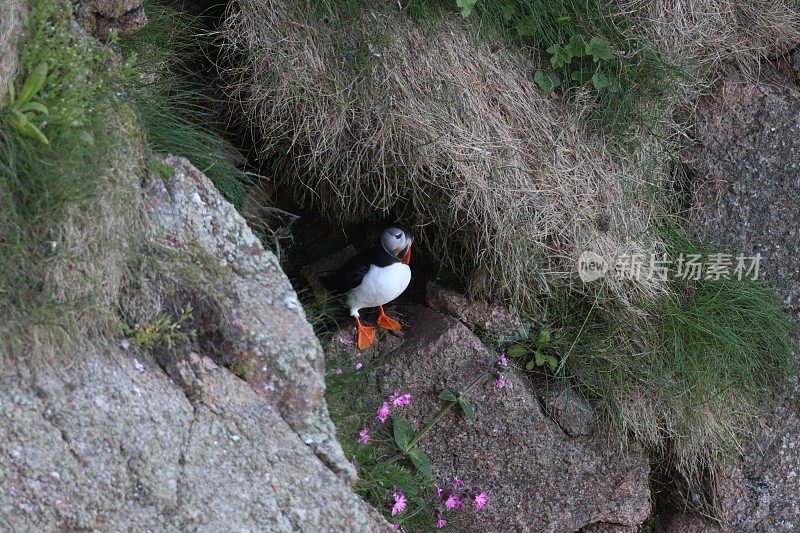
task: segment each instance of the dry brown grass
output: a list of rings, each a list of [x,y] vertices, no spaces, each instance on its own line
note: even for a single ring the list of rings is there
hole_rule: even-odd
[[[757,74],[760,60],[786,52],[800,43],[800,10],[796,2],[787,0],[627,0],[622,3],[624,9],[634,14],[644,22],[643,28],[649,29],[649,40],[671,61],[685,66],[700,85],[706,85],[722,74],[732,70],[752,74]]]

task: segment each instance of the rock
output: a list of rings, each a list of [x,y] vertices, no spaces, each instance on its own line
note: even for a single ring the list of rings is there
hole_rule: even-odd
[[[197,337],[147,352],[133,340],[80,338],[76,352],[58,354],[58,361],[43,365],[39,353],[15,366],[4,362],[0,382],[0,470],[0,531],[98,530],[103,531],[389,531],[387,522],[357,496],[349,484],[355,470],[342,456],[325,404],[321,349],[289,283],[271,253],[263,249],[244,222],[202,173],[181,158],[168,158],[175,171],[170,178],[145,180],[146,190],[133,204],[146,206],[145,230],[125,245],[154,255],[143,260],[167,268],[185,267],[172,257],[184,259],[202,282],[206,267],[193,264],[201,260],[213,263],[216,285],[188,284],[175,289],[194,297],[196,315],[190,325]],[[169,308],[172,286],[149,285],[142,275],[123,292],[117,285],[115,301],[133,300],[132,291],[149,292],[143,298]],[[257,366],[247,383],[224,368],[240,350],[248,350]],[[125,184],[141,184],[137,161],[125,159]]]
[[[794,390],[786,396],[781,405],[764,419],[753,441],[744,449],[741,459],[718,475],[714,495],[720,514],[720,518],[728,531],[756,531],[760,532],[785,531],[796,528],[800,522],[800,396],[796,383]]]
[[[706,518],[688,513],[680,513],[670,517],[668,522],[662,528],[663,533],[720,533],[724,531],[723,528],[716,523]]]
[[[481,512],[470,511],[464,515],[463,529],[468,531],[575,531],[593,524],[635,528],[647,518],[651,510],[648,480],[649,468],[646,455],[635,451],[625,453],[609,447],[607,441],[599,436],[570,438],[547,416],[526,379],[514,371],[507,370],[507,387],[498,390],[491,379],[476,387],[468,396],[475,409],[476,422],[469,424],[460,413],[451,412],[419,442],[430,458],[435,476],[443,480],[457,476],[469,486],[477,486],[490,493],[490,502]],[[406,408],[410,423],[418,430],[443,405],[437,394],[445,388],[464,388],[492,364],[493,357],[474,334],[460,322],[430,309],[422,309],[417,315],[404,343],[393,351],[380,380],[382,392],[388,394],[395,390],[410,391],[414,401]]]
[[[134,33],[148,24],[143,5],[143,0],[80,0],[76,13],[77,20],[86,31],[99,38],[106,38],[112,30],[122,36]]]
[[[544,399],[546,411],[566,434],[570,436],[587,436],[591,434],[594,428],[595,420],[594,410],[587,400],[572,389],[553,389],[547,391]]]
[[[168,180],[151,175],[144,201],[157,236],[179,251],[188,251],[199,246],[231,274],[226,280],[224,293],[216,297],[220,307],[214,320],[223,320],[213,344],[226,347],[221,363],[230,364],[237,353],[251,354],[254,365],[246,378],[255,391],[270,403],[306,444],[331,468],[353,481],[356,477],[355,469],[345,458],[335,436],[335,429],[329,417],[324,397],[324,366],[322,350],[295,292],[274,255],[264,248],[234,207],[225,200],[207,177],[184,158],[169,157],[164,161],[176,170]]]
[[[18,58],[18,42],[25,24],[27,11],[26,2],[22,0],[3,0],[0,4],[0,107],[4,103],[8,82],[13,80],[16,73]]]
[[[580,533],[636,533],[639,529],[634,526],[626,526],[617,524],[595,523],[580,529]]]
[[[781,285],[788,305],[800,313],[800,218],[800,94],[795,87],[743,81],[737,78],[727,78],[719,90],[701,108],[697,133],[700,143],[698,171],[704,176],[695,190],[691,218],[702,234],[740,253],[750,256],[761,254],[760,268],[763,274]]]
[[[268,401],[228,371],[198,353],[187,357],[172,380],[150,359],[144,365],[158,370],[140,373],[126,351],[102,349],[76,354],[69,367],[59,366],[32,374],[24,370],[0,377],[0,477],[4,480],[0,498],[0,530],[11,531],[96,530],[306,531],[389,531],[387,523],[319,460],[286,423]],[[187,395],[186,384],[190,382],[194,393]]]
[[[703,232],[725,245],[749,254],[761,253],[764,277],[782,291],[786,304],[800,316],[800,187],[800,94],[795,87],[760,83],[728,78],[701,110],[699,170],[709,176],[695,191],[692,217]],[[786,531],[800,526],[800,387],[794,383],[770,413],[761,420],[752,443],[745,447],[741,458],[718,476],[713,498],[726,531]]]
[[[456,291],[442,287],[430,282],[427,286],[427,302],[429,306],[443,313],[457,318],[468,325],[481,328],[494,333],[511,335],[516,332],[521,325],[520,319],[508,311],[507,307],[497,303],[481,301],[471,301],[464,295]]]

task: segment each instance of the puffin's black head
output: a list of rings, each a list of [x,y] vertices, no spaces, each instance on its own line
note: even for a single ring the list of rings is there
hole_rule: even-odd
[[[396,257],[405,264],[409,264],[411,257],[411,248],[413,241],[413,237],[409,231],[399,226],[395,225],[384,230],[381,235],[381,242],[382,246],[387,252]]]

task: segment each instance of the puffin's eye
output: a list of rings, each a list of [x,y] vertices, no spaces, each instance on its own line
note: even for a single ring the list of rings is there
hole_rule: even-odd
[[[402,237],[402,233],[399,233],[394,235],[396,239],[400,239]]]

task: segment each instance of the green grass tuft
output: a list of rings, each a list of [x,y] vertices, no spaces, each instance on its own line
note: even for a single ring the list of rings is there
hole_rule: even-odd
[[[781,383],[793,370],[792,322],[773,291],[761,283],[753,280],[721,279],[717,280],[674,281],[673,290],[655,301],[639,317],[620,311],[601,310],[595,301],[579,298],[559,310],[553,327],[559,329],[553,340],[558,349],[565,376],[575,380],[589,397],[598,400],[623,441],[630,438],[643,444],[657,457],[668,462],[691,485],[698,486],[709,471],[713,477],[719,467],[732,458],[749,436],[751,427]],[[704,248],[677,235],[673,241],[673,253],[702,253]]]
[[[213,110],[222,106],[201,84],[190,77],[189,67],[183,61],[196,56],[204,43],[200,21],[160,2],[148,1],[145,5],[148,15],[148,25],[137,33],[121,41],[128,74],[126,82],[133,100],[140,114],[140,119],[149,145],[154,151],[186,157],[210,178],[227,199],[238,208],[243,205],[251,179],[244,169],[245,157],[217,132],[223,125],[219,124]]]
[[[122,205],[133,205],[132,201],[116,202],[127,190],[108,191],[111,169],[120,151],[129,148],[129,142],[120,138],[121,123],[109,68],[110,51],[75,30],[70,2],[30,1],[25,37],[21,44],[18,75],[15,83],[17,96],[25,91],[25,84],[37,71],[42,83],[31,99],[40,111],[30,116],[47,143],[25,135],[9,116],[13,103],[0,111],[0,314],[4,349],[13,344],[26,353],[46,343],[45,336],[69,339],[76,326],[95,327],[100,323],[97,312],[110,312],[109,292],[115,285],[121,252],[117,249],[120,228],[116,221],[128,215]],[[95,258],[79,268],[73,267],[89,256]],[[92,224],[86,221],[89,212],[97,213]]]

